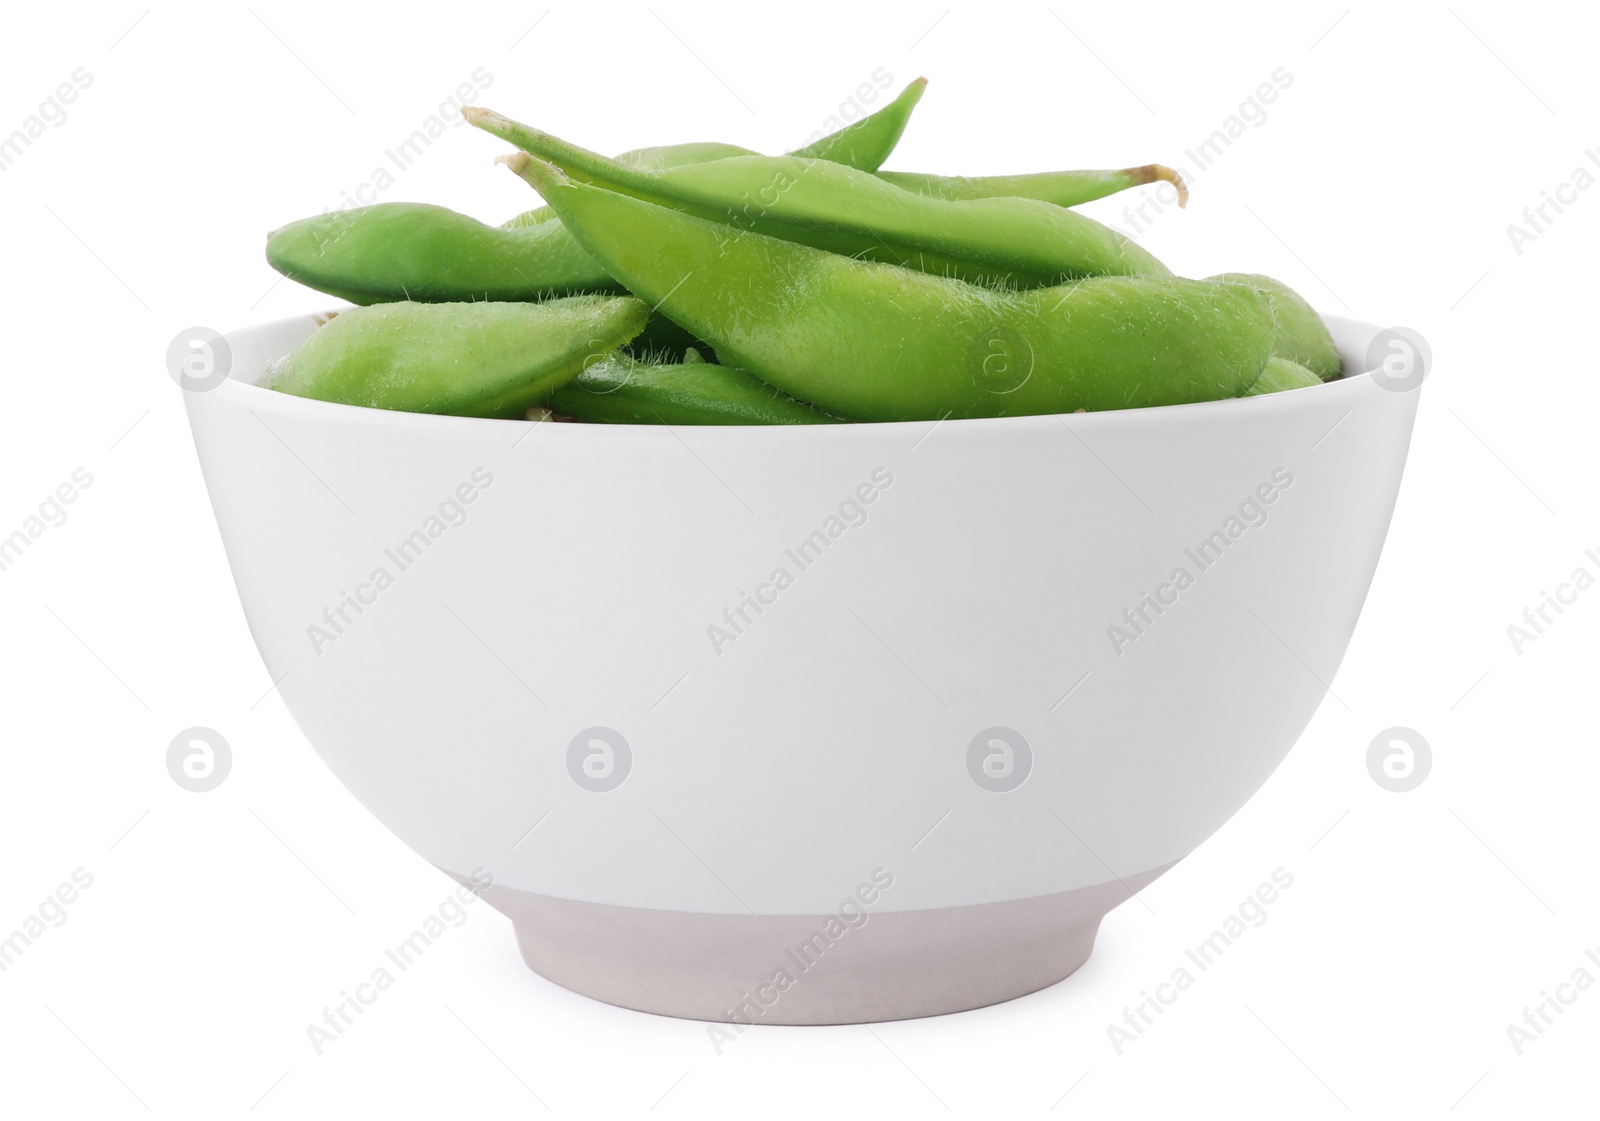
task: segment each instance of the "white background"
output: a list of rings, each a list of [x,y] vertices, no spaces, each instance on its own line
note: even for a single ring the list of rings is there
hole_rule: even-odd
[[[5,387],[0,419],[0,536],[81,466],[94,482],[0,579],[5,754],[0,789],[0,937],[81,867],[94,882],[0,977],[0,1115],[313,1117],[651,1110],[681,1116],[997,1112],[1148,1116],[1202,1108],[1238,1116],[1509,1116],[1594,1110],[1600,991],[1587,990],[1519,1056],[1506,1028],[1600,951],[1593,706],[1600,591],[1589,591],[1519,654],[1505,630],[1596,548],[1594,268],[1600,189],[1587,190],[1518,254],[1506,230],[1600,148],[1592,75],[1596,20],[1576,7],[1078,4],[1052,10],[849,5],[690,7],[285,4],[8,6],[0,36],[0,137],[17,127],[78,67],[93,79],[66,113],[0,174],[0,273]],[[508,923],[481,903],[320,1057],[305,1032],[453,887],[370,818],[321,766],[273,695],[239,611],[164,350],[185,326],[228,328],[328,305],[269,271],[260,250],[267,229],[338,203],[479,66],[494,79],[479,101],[601,151],[704,138],[778,151],[804,143],[874,70],[932,82],[890,168],[974,174],[1160,162],[1178,164],[1280,66],[1293,83],[1141,240],[1182,274],[1259,270],[1288,280],[1323,310],[1421,330],[1435,357],[1386,554],[1334,691],[1285,765],[1233,821],[1172,873],[1108,918],[1089,964],[1061,985],[1004,1006],[928,1021],[821,1029],[761,1028],[716,1054],[702,1025],[620,1011],[559,990],[521,965]],[[380,197],[441,202],[493,222],[531,205],[526,187],[490,163],[503,145],[458,125]],[[1294,886],[1136,1042],[1116,1053],[1107,1030],[1279,866]],[[234,771],[210,794],[184,792],[166,774],[167,742],[193,724],[216,728],[233,746]],[[1368,742],[1393,724],[1415,728],[1433,745],[1434,770],[1412,793],[1390,794],[1367,775]],[[1120,224],[1121,198],[1088,209]]]

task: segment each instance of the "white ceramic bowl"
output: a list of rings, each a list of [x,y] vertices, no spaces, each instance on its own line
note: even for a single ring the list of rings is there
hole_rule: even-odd
[[[1130,411],[990,420],[779,428],[598,426],[422,416],[326,404],[268,392],[251,382],[315,328],[308,316],[229,334],[233,376],[210,391],[186,393],[197,449],[248,621],[272,679],[311,743],[355,796],[416,851],[511,916],[527,964],[558,983],[614,1004],[682,1016],[775,1023],[871,1021],[946,1012],[1011,998],[1060,980],[1087,959],[1101,916],[1195,849],[1263,784],[1308,722],[1340,663],[1375,568],[1396,497],[1418,397],[1366,374],[1274,396]],[[1349,370],[1363,370],[1376,327],[1331,320]]]

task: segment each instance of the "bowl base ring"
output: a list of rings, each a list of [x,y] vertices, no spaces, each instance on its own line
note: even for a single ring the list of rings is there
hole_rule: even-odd
[[[1001,1003],[1053,985],[1073,973],[1089,958],[1102,917],[1172,867],[1168,866],[1076,890],[1013,901],[912,911],[819,915],[758,915],[679,912],[573,901],[492,885],[482,890],[482,898],[511,918],[524,961],[533,971],[571,991],[614,1005],[656,1014],[730,1024],[728,1039],[748,1024],[805,1025],[868,1023],[939,1015]],[[467,878],[445,871],[464,885]]]

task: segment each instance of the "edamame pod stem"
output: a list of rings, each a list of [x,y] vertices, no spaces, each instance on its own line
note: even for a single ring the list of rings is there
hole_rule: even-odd
[[[567,227],[630,290],[712,344],[721,360],[835,416],[865,422],[1037,414],[1159,405],[1237,396],[1253,383],[1270,353],[1273,323],[1266,296],[1248,285],[1147,277],[1100,277],[1049,289],[1005,292],[882,263],[863,261],[706,221],[686,213],[568,179],[552,166],[529,160],[528,173]]]
[[[1322,380],[1315,373],[1298,363],[1274,355],[1268,359],[1257,378],[1246,391],[1244,395],[1260,395],[1287,390],[1322,385]]]
[[[910,172],[876,171],[878,178],[913,193],[947,200],[960,200],[999,197],[1029,198],[1069,207],[1096,200],[1138,186],[1165,180],[1176,188],[1180,208],[1186,206],[1188,195],[1186,183],[1177,171],[1160,164],[1148,164],[1119,170],[1072,170],[1002,176],[956,177]]]
[[[833,418],[785,394],[748,373],[716,364],[647,364],[616,354],[589,368],[552,394],[545,404],[556,413],[573,420],[606,423],[690,425],[758,425],[834,423]]]
[[[427,204],[394,202],[329,213],[297,221],[268,235],[267,261],[282,274],[308,286],[362,305],[403,299],[424,302],[461,301],[524,301],[571,294],[621,290],[615,282],[556,221],[512,229],[490,227],[446,208]]]
[[[789,154],[809,158],[827,159],[869,171],[876,171],[895,148],[927,84],[927,78],[918,78],[906,86],[895,99],[868,116]],[[695,142],[682,144],[634,149],[615,157],[618,163],[632,167],[655,170],[735,156],[758,155],[752,149],[716,142]],[[503,226],[529,225],[548,220],[549,208],[542,207],[519,214]]]
[[[1342,368],[1342,360],[1326,324],[1299,294],[1282,282],[1260,274],[1224,273],[1210,279],[1248,284],[1268,295],[1276,326],[1273,353],[1308,369],[1325,381],[1339,378]]]
[[[640,332],[649,310],[633,297],[583,296],[541,303],[391,303],[342,312],[321,327],[273,372],[269,385],[274,390],[330,402],[385,409],[479,417],[516,417]]]
[[[523,155],[505,158],[512,170],[525,175],[529,152],[550,161],[573,179],[688,212],[704,219],[846,255],[890,263],[982,284],[1043,287],[1068,279],[1104,275],[1170,275],[1160,261],[1123,235],[1072,210],[1031,199],[1001,198],[949,201],[909,193],[866,173],[837,164],[794,157],[738,157],[652,172],[631,168],[485,110],[465,110],[468,121],[523,148]]]

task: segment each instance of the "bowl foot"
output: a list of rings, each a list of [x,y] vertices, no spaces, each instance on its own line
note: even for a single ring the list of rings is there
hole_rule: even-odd
[[[492,885],[482,897],[512,919],[522,956],[533,970],[565,988],[610,1004],[663,1015],[736,1024],[812,1025],[874,1022],[938,1015],[999,1003],[1045,988],[1070,975],[1088,959],[1102,917],[1159,876],[1168,867],[1073,891],[1002,903],[859,915],[744,915],[677,912],[577,902]]]

